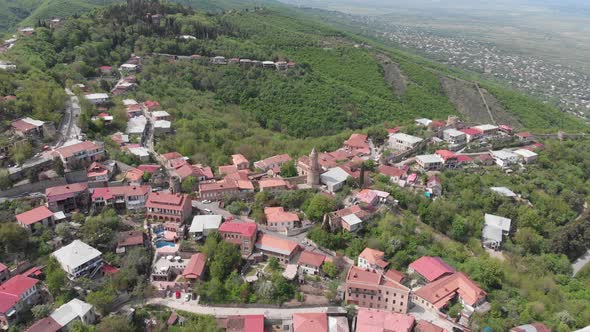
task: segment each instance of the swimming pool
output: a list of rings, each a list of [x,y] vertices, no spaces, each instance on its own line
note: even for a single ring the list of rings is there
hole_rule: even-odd
[[[157,248],[161,248],[166,246],[173,247],[175,246],[175,244],[171,242],[165,241],[159,240],[161,241],[156,241],[155,245],[156,247]]]

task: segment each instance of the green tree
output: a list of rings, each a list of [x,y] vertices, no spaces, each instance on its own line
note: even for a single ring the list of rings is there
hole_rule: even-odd
[[[181,188],[182,192],[186,193],[190,193],[194,192],[195,189],[198,184],[198,179],[194,176],[188,176],[181,184]]]
[[[96,332],[115,332],[113,331],[122,332],[135,332],[135,327],[130,323],[126,317],[122,316],[109,316],[102,319],[100,323],[96,327]]]
[[[59,176],[63,176],[65,173],[65,171],[63,163],[61,159],[59,158],[54,158],[52,164],[52,170],[54,170]]]
[[[338,274],[338,268],[334,263],[330,262],[325,262],[322,267],[322,271],[330,278],[335,278]]]
[[[56,297],[63,293],[67,285],[67,278],[66,274],[63,270],[60,265],[55,258],[51,257],[48,261],[45,270],[45,283],[48,289],[53,296]]]
[[[385,128],[384,126],[376,126],[369,128],[367,132],[368,136],[372,139],[375,144],[380,145],[384,143],[388,138],[388,132]]]
[[[46,317],[51,313],[52,309],[52,305],[50,304],[39,304],[41,305],[36,305],[31,308],[31,311],[35,320],[39,320],[44,318]]]
[[[9,171],[6,169],[0,169],[0,189],[5,190],[5,189],[9,189],[12,185],[12,181],[10,177]]]
[[[10,151],[11,159],[18,164],[21,165],[26,159],[30,158],[33,154],[33,149],[31,144],[27,141],[18,144],[16,144],[12,147]]]
[[[272,271],[277,271],[280,267],[278,260],[276,257],[270,257],[268,261],[268,268]]]
[[[111,312],[116,296],[116,293],[110,285],[107,286],[99,290],[89,293],[85,301],[91,304],[104,316]],[[115,329],[114,331],[119,331]]]
[[[307,216],[310,220],[318,222],[322,221],[325,214],[334,211],[336,208],[336,203],[334,199],[321,194],[317,194],[312,197],[308,206],[305,212]]]
[[[296,170],[295,161],[291,160],[282,165],[280,173],[281,177],[286,178],[294,177],[298,175],[297,168]]]
[[[30,236],[28,232],[23,228],[19,226],[15,223],[0,223],[0,249],[5,255],[22,254],[26,254],[26,249],[29,243]]]

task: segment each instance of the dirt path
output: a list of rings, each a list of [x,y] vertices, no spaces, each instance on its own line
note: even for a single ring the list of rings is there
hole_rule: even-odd
[[[384,78],[388,84],[392,87],[392,89],[397,96],[400,96],[404,94],[408,85],[409,80],[402,72],[398,64],[392,61],[392,59],[386,55],[381,53],[376,53],[375,57],[380,64],[384,72]]]

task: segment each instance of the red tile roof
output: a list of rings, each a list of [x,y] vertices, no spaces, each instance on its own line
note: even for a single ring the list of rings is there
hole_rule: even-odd
[[[299,221],[298,214],[285,211],[283,207],[264,207],[264,211],[267,221],[269,224],[285,222],[294,222]]]
[[[293,332],[328,332],[328,318],[326,313],[294,313],[293,316]]]
[[[430,322],[424,320],[420,320],[416,326],[414,331],[421,332],[447,332],[449,331],[445,329]]]
[[[16,215],[16,218],[18,222],[24,225],[31,225],[53,216],[53,212],[48,209],[48,208],[44,206],[39,207],[35,208],[26,212]]]
[[[444,150],[437,150],[436,149],[435,154],[438,155],[446,161],[449,159],[454,158],[456,157],[455,153],[451,151],[442,149]]]
[[[454,273],[456,271],[439,257],[423,256],[410,264],[409,267],[413,269],[422,276],[429,282],[431,282],[445,275]]]
[[[401,129],[401,127],[397,126],[399,127],[389,128],[387,130],[389,134],[393,134],[398,133]]]
[[[515,327],[510,330],[510,332],[551,332],[551,330],[545,325],[541,323],[537,322],[529,324],[528,324]]]
[[[180,158],[184,158],[183,157],[180,153],[176,152],[171,152],[163,154],[162,153],[161,157],[167,160],[171,160]]]
[[[396,167],[384,165],[381,165],[378,170],[380,174],[381,174],[392,177],[397,177],[401,178],[403,176],[407,174],[407,169],[404,169]]]
[[[364,149],[369,147],[368,143],[367,142],[368,136],[363,134],[353,133],[350,137],[349,139],[344,142],[344,145],[351,148],[359,148]]]
[[[465,129],[464,129],[459,130],[467,135],[472,136],[477,136],[482,134],[482,132],[480,129],[474,128],[467,128]]]
[[[308,251],[303,251],[300,256],[298,262],[298,264],[303,264],[316,267],[318,268],[323,264],[326,259],[325,255]]]
[[[473,159],[471,157],[464,155],[458,155],[457,157],[457,161],[460,163],[467,163],[472,161]]]
[[[229,221],[221,224],[218,230],[219,232],[236,233],[243,235],[241,236],[252,237],[257,231],[257,227],[256,223],[252,222],[233,222]]]
[[[33,287],[40,282],[39,280],[21,275],[15,275],[0,286],[0,293],[8,294],[13,295],[19,297],[23,295],[27,291]]]
[[[142,246],[144,243],[145,238],[145,234],[141,231],[128,231],[124,232],[120,232],[118,235],[118,240],[117,245],[118,247],[137,246]]]
[[[154,173],[159,170],[161,166],[159,165],[141,164],[143,165],[138,165],[136,168],[144,172],[149,173]]]
[[[238,170],[236,165],[223,165],[218,167],[218,173],[221,174],[225,174],[227,175],[232,174],[237,172]]]
[[[74,183],[71,184],[46,188],[45,195],[49,201],[64,199],[71,197],[80,192],[84,191],[88,189],[88,183]]]
[[[161,106],[159,102],[158,101],[154,101],[148,100],[143,103],[146,108],[151,111],[153,109],[157,108]]]
[[[385,277],[381,273],[377,272],[367,271],[361,268],[356,266],[352,266],[348,271],[346,281],[347,285],[357,285],[361,287],[368,288],[373,288],[377,286],[381,286],[393,288],[409,292],[409,289],[400,283]]]
[[[74,155],[83,151],[86,151],[102,149],[102,147],[95,143],[90,141],[84,141],[79,143],[60,148],[56,150],[54,150],[64,158],[68,158],[74,156]]]
[[[206,255],[201,253],[197,253],[192,255],[182,274],[184,278],[189,279],[200,279],[203,274],[205,267],[206,259]]]
[[[19,119],[19,120],[12,122],[11,125],[14,129],[20,132],[25,133],[36,128],[34,125],[22,120],[23,119]]]
[[[229,174],[224,177],[224,179],[227,179],[237,181],[249,181],[249,176],[248,178],[249,170],[239,170],[239,171]]]
[[[139,182],[142,178],[144,174],[144,172],[143,171],[136,168],[132,168],[125,173],[125,179],[131,182]]]
[[[406,277],[407,276],[403,273],[399,271],[393,269],[389,269],[389,270],[385,272],[385,277],[399,283],[403,283],[402,282]]]
[[[291,160],[291,157],[287,154],[282,154],[280,155],[276,155],[259,161],[255,163],[257,167],[265,169],[277,164],[282,164],[287,162]]]
[[[235,165],[243,164],[245,163],[249,163],[249,161],[241,154],[235,154],[233,155],[232,156],[232,163]]]
[[[416,295],[432,304],[439,309],[443,307],[458,294],[466,304],[473,306],[487,296],[487,293],[483,290],[463,273],[457,272],[453,274],[445,276],[415,291],[415,295]]]
[[[370,248],[367,247],[359,254],[359,258],[364,258],[368,263],[372,265],[376,265],[382,268],[384,268],[389,264],[387,261],[383,260],[384,254],[384,252]]]
[[[413,316],[387,311],[364,308],[359,308],[357,315],[357,331],[384,332],[411,332],[415,321]]]
[[[126,197],[131,196],[144,196],[149,193],[151,189],[150,186],[145,185],[143,186],[120,186],[112,187],[94,188],[92,195],[92,202],[100,198],[107,200],[115,198],[113,197],[122,196]]]
[[[217,320],[220,326],[224,329],[231,332],[264,332],[264,315],[247,315],[245,316],[232,316],[222,319]]]
[[[274,178],[272,179],[262,179],[259,181],[259,185],[261,189],[273,188],[282,187],[288,187],[288,182],[282,179]]]
[[[0,313],[5,313],[16,304],[19,302],[19,297],[15,295],[4,293],[0,290]]]
[[[188,201],[188,195],[180,194],[176,194],[156,192],[149,193],[148,199],[146,203],[146,207],[150,208],[175,209],[182,209],[184,204],[187,199]]]
[[[27,329],[26,332],[55,332],[59,331],[62,327],[59,323],[57,323],[54,319],[50,317],[46,317],[36,322]]]
[[[267,234],[261,234],[258,238],[256,243],[256,247],[264,250],[271,251],[275,251],[284,254],[288,253],[290,255],[299,248],[299,244],[294,241]]]

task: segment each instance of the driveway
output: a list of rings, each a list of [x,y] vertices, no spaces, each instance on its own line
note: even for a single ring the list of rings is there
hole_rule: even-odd
[[[232,214],[228,211],[219,207],[219,202],[203,203],[199,200],[192,200],[192,207],[200,210],[203,211],[206,209],[211,210],[213,215],[220,215],[227,219],[231,216],[234,220],[236,219],[240,220],[239,216],[236,216]]]
[[[414,305],[407,313],[415,317],[416,321],[423,320],[427,321],[434,324],[444,328],[448,331],[452,331],[452,328],[456,326],[459,327],[458,325],[453,324],[447,320],[441,318],[436,314],[417,305]]]
[[[171,308],[175,309],[203,315],[212,315],[216,317],[225,317],[235,315],[263,315],[268,319],[291,319],[294,313],[345,313],[346,311],[341,307],[334,307],[326,306],[307,308],[255,308],[217,307],[200,305],[195,301],[186,302],[181,299],[167,298],[155,298],[147,301],[148,304],[162,305]]]

